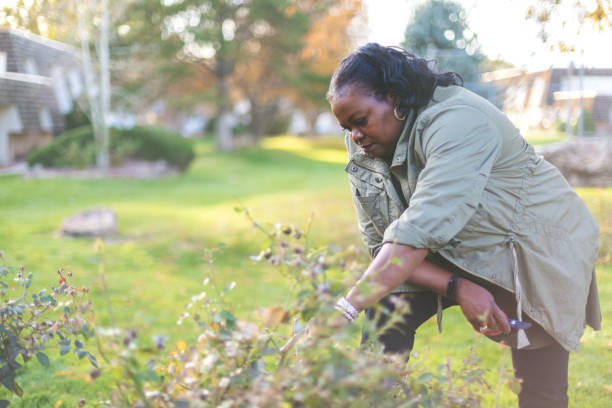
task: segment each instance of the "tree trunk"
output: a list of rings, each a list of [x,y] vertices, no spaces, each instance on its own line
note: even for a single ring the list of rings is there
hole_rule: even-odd
[[[229,98],[229,88],[227,75],[225,73],[222,67],[217,74],[218,81],[217,88],[218,105],[217,118],[215,132],[216,141],[218,150],[225,152],[233,150],[233,136],[231,126],[231,116]]]
[[[100,80],[101,132],[98,149],[97,160],[98,167],[102,169],[108,169],[109,165],[109,125],[110,99],[110,80],[109,57],[109,9],[108,0],[103,0],[102,5],[102,16],[100,26],[100,50],[99,54],[100,62]]]
[[[305,112],[304,115],[306,119],[307,126],[306,135],[309,136],[315,135],[318,133],[316,129],[316,122],[320,114],[320,110],[312,109]]]
[[[99,167],[104,169],[108,167],[108,133],[107,118],[110,102],[110,90],[108,64],[108,6],[105,2],[105,12],[103,11],[101,26],[100,41],[101,76],[99,84],[101,89],[96,93],[98,88],[95,69],[89,47],[90,38],[88,28],[85,22],[90,20],[90,10],[92,10],[91,1],[84,4],[75,1],[74,5],[77,10],[78,27],[81,45],[81,53],[83,69],[86,85],[86,93],[89,104],[90,119],[92,123],[96,147],[96,163]]]
[[[254,98],[250,98],[250,102],[251,108],[250,107],[251,120],[249,127],[249,132],[255,144],[264,137],[269,129],[272,122],[278,113],[279,109],[278,104],[276,103],[259,104]]]

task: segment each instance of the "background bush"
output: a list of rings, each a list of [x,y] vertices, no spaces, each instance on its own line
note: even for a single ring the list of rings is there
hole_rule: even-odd
[[[127,151],[132,150],[131,157],[149,161],[164,160],[182,170],[187,168],[195,156],[193,148],[190,142],[178,134],[164,129],[149,127],[137,126],[133,128],[117,132],[112,140],[111,146],[113,151],[118,151],[122,147],[128,146]]]
[[[590,133],[594,133],[596,129],[595,126],[595,122],[593,114],[591,111],[585,109],[583,112],[583,131],[588,134]],[[558,121],[555,125],[555,129],[560,132],[566,132],[566,121]],[[579,117],[577,119],[571,122],[571,128],[574,135],[578,133],[578,129]]]
[[[111,161],[115,166],[130,158],[151,161],[163,160],[183,171],[187,168],[195,156],[191,143],[183,138],[179,134],[158,128],[138,126],[131,129],[110,129],[110,151]],[[82,168],[95,166],[95,155],[94,134],[91,126],[82,126],[63,133],[47,145],[34,150],[28,155],[27,160],[29,166],[40,164],[46,167],[69,167]]]
[[[83,126],[87,125],[91,126],[91,122],[86,112],[81,108],[79,104],[75,103],[72,110],[64,116],[64,130],[66,131]]]

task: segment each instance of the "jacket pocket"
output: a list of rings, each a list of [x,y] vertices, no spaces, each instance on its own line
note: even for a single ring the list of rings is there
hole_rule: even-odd
[[[368,216],[379,234],[383,237],[384,231],[389,224],[388,205],[388,200],[383,190],[381,193],[373,195],[357,195],[356,197],[363,210]]]

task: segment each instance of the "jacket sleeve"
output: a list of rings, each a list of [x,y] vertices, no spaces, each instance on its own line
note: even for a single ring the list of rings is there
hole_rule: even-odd
[[[474,108],[466,106],[458,106],[438,112],[425,123],[429,123],[417,135],[415,151],[421,153],[424,166],[419,175],[407,209],[385,230],[383,242],[394,242],[418,248],[439,249],[445,246],[467,223],[478,207],[484,188],[501,149],[501,135],[495,126],[487,116]]]
[[[378,227],[373,222],[368,215],[357,198],[357,194],[356,189],[352,182],[350,185],[352,197],[358,221],[358,228],[363,241],[367,247],[371,258],[374,259],[381,247],[383,242],[383,235],[384,231],[380,231]]]

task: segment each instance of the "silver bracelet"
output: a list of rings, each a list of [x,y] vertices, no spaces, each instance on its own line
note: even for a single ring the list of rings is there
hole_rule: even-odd
[[[341,297],[335,305],[335,309],[341,311],[350,322],[351,322],[358,318],[359,313],[356,309],[345,297]]]
[[[340,312],[346,318],[349,323],[352,323],[354,320],[350,314],[346,311],[340,307],[336,305],[335,307],[334,305],[334,309]]]

